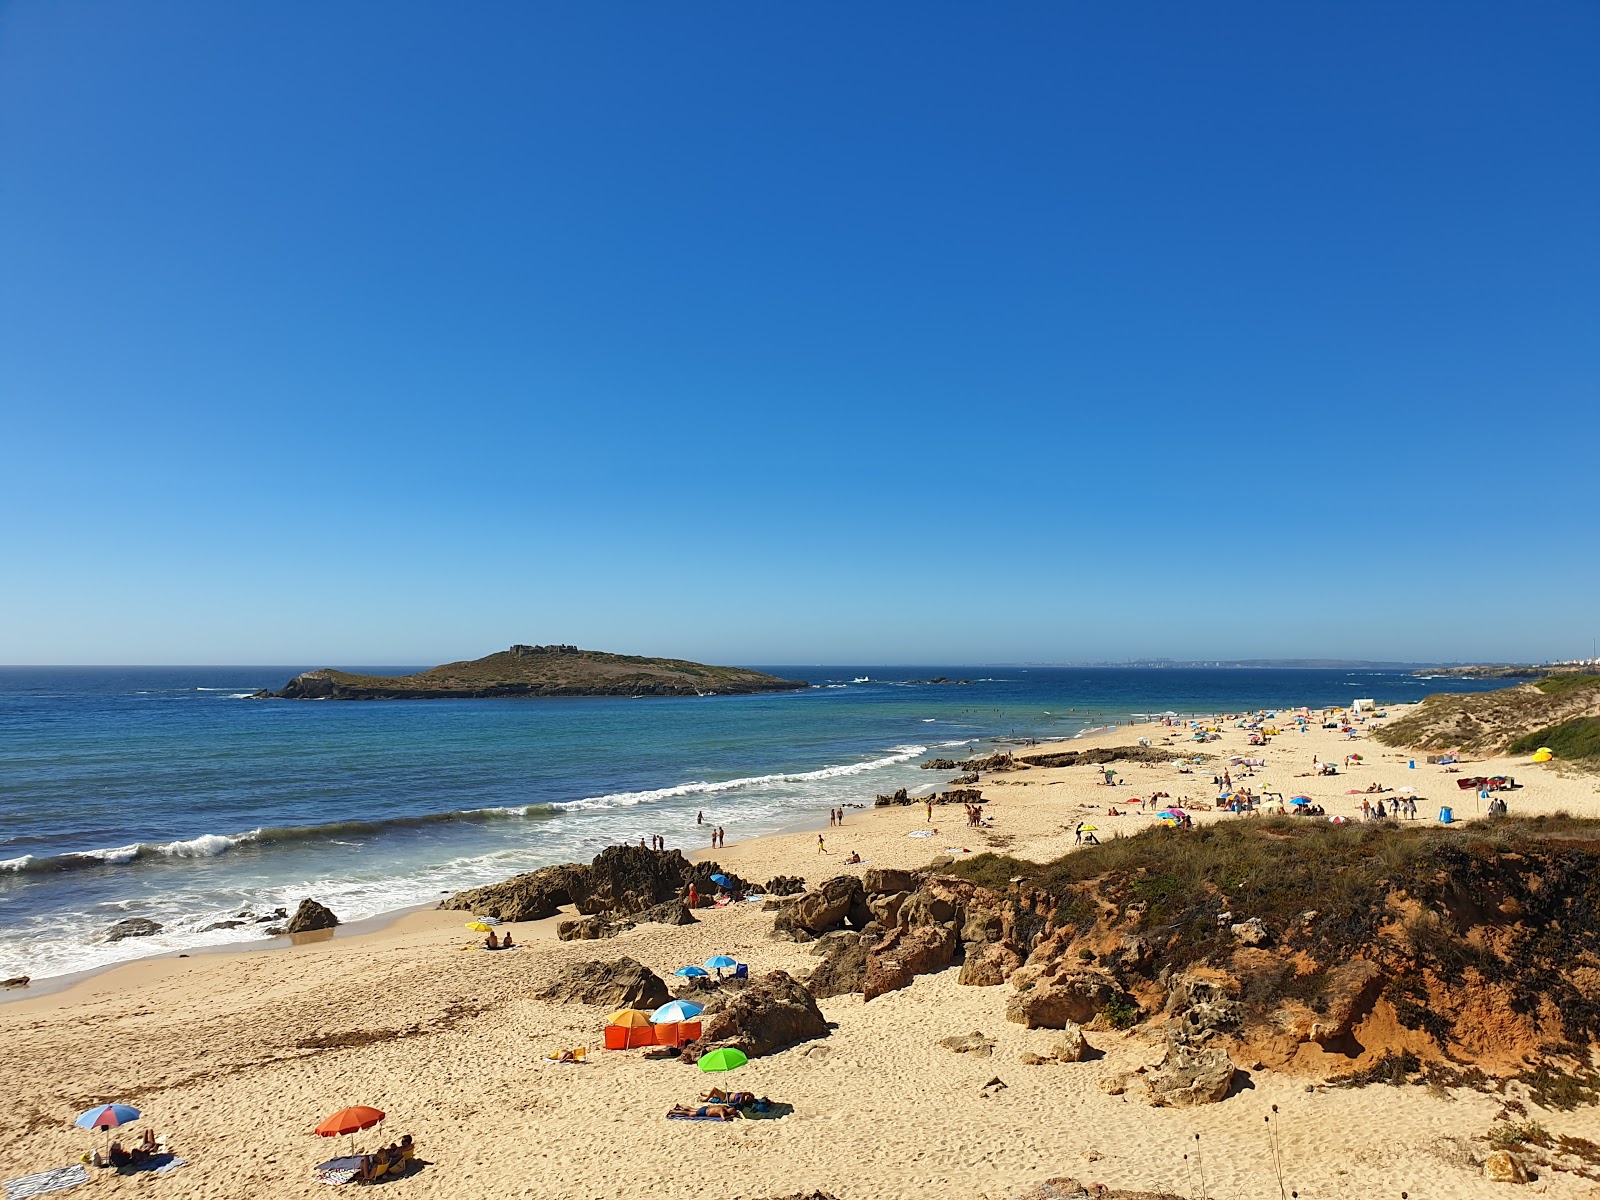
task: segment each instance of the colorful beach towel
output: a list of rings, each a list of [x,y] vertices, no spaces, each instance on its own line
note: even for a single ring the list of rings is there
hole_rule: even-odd
[[[89,1181],[88,1171],[81,1163],[70,1166],[26,1176],[4,1182],[6,1200],[23,1200],[76,1187]]]
[[[362,1160],[362,1155],[335,1157],[313,1168],[313,1177],[317,1182],[337,1186],[351,1183],[358,1177]]]

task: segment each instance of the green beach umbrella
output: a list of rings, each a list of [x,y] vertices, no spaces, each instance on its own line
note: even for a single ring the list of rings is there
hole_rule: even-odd
[[[745,1065],[748,1060],[744,1052],[732,1047],[722,1047],[714,1050],[702,1056],[697,1062],[703,1072],[726,1071]]]

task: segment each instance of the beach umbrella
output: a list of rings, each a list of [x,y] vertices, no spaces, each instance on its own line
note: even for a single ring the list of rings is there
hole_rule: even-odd
[[[734,1047],[722,1047],[700,1057],[698,1061],[699,1068],[705,1072],[728,1071],[744,1065],[749,1061],[743,1052]]]
[[[640,1028],[647,1027],[651,1022],[650,1014],[638,1009],[625,1008],[612,1013],[607,1018],[608,1025],[630,1028]]]
[[[94,1107],[79,1115],[74,1124],[78,1127],[89,1129],[110,1129],[139,1119],[141,1115],[138,1109],[128,1105],[114,1103]]]
[[[726,955],[716,955],[705,960],[704,967],[712,969],[720,969],[735,968],[738,964],[736,960]]]
[[[466,924],[465,928],[471,931],[482,933],[486,933],[490,931],[492,927],[486,923],[481,921],[474,921]]]
[[[703,1011],[703,1005],[685,1000],[674,1000],[656,1009],[650,1016],[651,1022],[659,1024],[674,1023],[691,1020]]]
[[[1184,814],[1183,810],[1169,808],[1160,812],[1158,815],[1164,818],[1181,818]]]
[[[349,1135],[369,1129],[385,1119],[385,1112],[369,1106],[353,1106],[342,1109],[328,1117],[315,1128],[314,1134],[324,1137],[333,1137]]]
[[[710,876],[711,881],[721,886],[725,887],[730,886],[730,882],[728,878],[725,874],[717,873]]]
[[[1295,797],[1290,802],[1293,806],[1300,807],[1310,804],[1310,800],[1305,797]]]
[[[701,967],[693,965],[689,965],[678,969],[673,974],[684,977],[705,977],[709,975],[708,971]]]
[[[1080,832],[1088,832],[1097,831],[1098,826],[1091,824],[1084,824],[1079,827]]]

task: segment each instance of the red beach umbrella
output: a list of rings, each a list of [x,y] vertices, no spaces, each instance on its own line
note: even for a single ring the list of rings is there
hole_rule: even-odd
[[[324,1137],[337,1137],[369,1129],[385,1119],[385,1113],[372,1107],[364,1106],[354,1106],[342,1109],[327,1118],[314,1129],[315,1134]]]

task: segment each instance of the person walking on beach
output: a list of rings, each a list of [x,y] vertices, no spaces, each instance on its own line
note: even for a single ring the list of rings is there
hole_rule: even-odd
[[[818,853],[828,853],[825,845],[824,836],[819,833],[818,840]]]
[[[1083,837],[1082,831],[1083,827],[1083,822],[1079,821],[1074,829],[1075,837],[1075,845],[1082,845]]]
[[[837,823],[840,827],[844,824],[845,816],[845,811],[842,807],[836,811],[838,816]]]
[[[836,825],[836,810],[830,808],[829,819],[829,826],[832,827]]]

